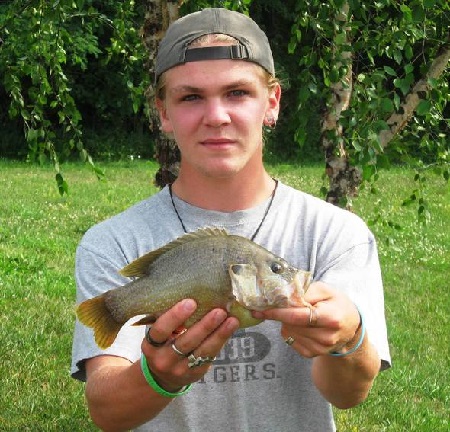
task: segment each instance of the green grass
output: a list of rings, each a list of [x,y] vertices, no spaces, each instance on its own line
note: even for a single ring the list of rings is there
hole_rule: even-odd
[[[87,431],[96,430],[90,423],[84,402],[83,385],[69,378],[75,285],[73,275],[75,248],[83,233],[93,224],[156,192],[152,180],[157,167],[154,163],[140,161],[100,164],[107,174],[107,180],[98,182],[85,166],[69,165],[63,167],[70,189],[70,196],[62,198],[58,195],[51,167],[40,168],[29,164],[0,161],[0,389],[0,431]],[[364,190],[355,202],[355,211],[368,221],[380,214],[385,221],[401,224],[402,230],[393,230],[383,223],[372,227],[378,239],[385,284],[386,310],[394,367],[379,376],[367,401],[359,407],[346,411],[335,411],[340,431],[449,431],[448,408],[450,404],[449,316],[450,238],[450,187],[433,174],[429,175],[427,196],[432,218],[427,226],[417,225],[416,209],[399,206],[413,188],[413,172],[398,168],[384,173],[378,185],[379,195],[372,195]],[[297,167],[290,165],[270,166],[272,174],[295,187],[317,195],[322,183],[322,167]]]

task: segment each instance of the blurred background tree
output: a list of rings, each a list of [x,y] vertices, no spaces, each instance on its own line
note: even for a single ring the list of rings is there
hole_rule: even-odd
[[[173,143],[160,136],[157,122],[148,100],[152,100],[152,63],[157,43],[172,19],[207,6],[224,7],[248,14],[263,28],[271,41],[278,75],[283,85],[282,114],[275,130],[267,135],[266,156],[268,160],[300,163],[324,161],[328,183],[322,191],[328,201],[349,208],[362,183],[377,180],[379,169],[394,163],[406,163],[418,168],[410,198],[404,202],[416,202],[425,216],[426,205],[420,192],[427,169],[432,168],[449,180],[449,97],[450,3],[446,0],[381,0],[376,2],[295,0],[203,0],[197,1],[139,0],[126,2],[82,0],[29,1],[0,1],[0,128],[0,152],[2,156],[54,163],[60,193],[68,191],[58,162],[79,155],[92,166],[98,176],[102,174],[93,162],[99,158],[142,157],[149,158],[155,154],[162,167],[155,181],[161,186],[176,177],[178,152]]]

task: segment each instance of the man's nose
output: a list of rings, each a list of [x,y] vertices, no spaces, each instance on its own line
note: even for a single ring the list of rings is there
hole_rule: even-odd
[[[218,127],[222,126],[231,122],[231,118],[225,103],[219,99],[214,98],[208,101],[205,107],[204,119],[204,123],[212,127]]]

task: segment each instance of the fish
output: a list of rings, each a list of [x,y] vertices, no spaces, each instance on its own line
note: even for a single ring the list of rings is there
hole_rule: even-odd
[[[145,315],[133,325],[148,325],[155,322],[157,318],[181,300],[187,298],[195,299],[198,308],[184,325],[188,328],[198,321],[208,312],[216,308],[222,308],[231,316],[238,318],[241,328],[253,326],[263,321],[252,316],[251,311],[260,311],[264,309],[308,306],[304,299],[304,295],[309,287],[311,276],[310,272],[298,269],[258,244],[242,236],[228,234],[227,230],[210,227],[186,234],[165,245],[138,258],[119,271],[122,276],[134,278],[131,282],[84,301],[76,307],[76,315],[81,323],[93,329],[96,343],[103,350],[112,345],[123,325],[134,316]]]

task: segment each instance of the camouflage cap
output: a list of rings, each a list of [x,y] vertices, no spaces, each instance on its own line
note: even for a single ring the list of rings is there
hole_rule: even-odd
[[[252,19],[241,13],[221,8],[207,8],[200,11],[184,16],[171,24],[160,44],[155,66],[155,75],[157,80],[163,72],[176,66],[188,62],[217,59],[234,59],[252,62],[261,66],[271,74],[276,75],[272,53],[267,36]],[[232,37],[238,41],[238,45],[224,46],[213,46],[189,48],[190,44],[195,40],[207,34],[224,34]]]

